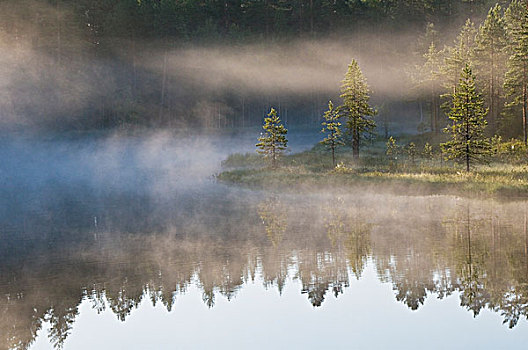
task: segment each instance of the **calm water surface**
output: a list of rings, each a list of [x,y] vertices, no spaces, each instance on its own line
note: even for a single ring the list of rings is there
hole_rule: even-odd
[[[282,348],[417,348],[525,348],[528,343],[528,202],[464,199],[451,196],[414,196],[361,193],[304,191],[288,193],[239,189],[217,183],[211,175],[219,170],[220,161],[233,150],[252,150],[254,140],[246,135],[197,137],[176,137],[166,134],[153,134],[146,137],[116,136],[82,140],[29,140],[6,143],[1,151],[0,266],[0,349],[95,349]],[[293,137],[295,146],[302,150],[304,138]]]

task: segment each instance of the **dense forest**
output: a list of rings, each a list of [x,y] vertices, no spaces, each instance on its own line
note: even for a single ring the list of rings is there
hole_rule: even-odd
[[[0,77],[0,107],[3,128],[36,126],[57,129],[97,129],[135,125],[179,127],[196,126],[215,128],[257,126],[273,104],[288,124],[314,124],[319,122],[329,99],[334,96],[344,69],[352,57],[358,59],[374,89],[373,99],[381,112],[379,118],[403,120],[414,130],[430,106],[433,131],[442,126],[441,98],[459,54],[472,54],[480,66],[493,66],[491,78],[482,73],[481,78],[495,82],[491,94],[493,125],[498,124],[503,102],[493,96],[502,96],[501,79],[506,61],[504,47],[512,44],[507,35],[496,30],[508,29],[518,12],[503,13],[510,1],[502,1],[498,11],[504,28],[490,31],[488,35],[503,35],[500,44],[493,43],[493,49],[501,50],[490,63],[486,54],[490,48],[481,32],[489,21],[486,16],[494,1],[333,1],[311,0],[288,1],[262,0],[242,1],[118,0],[5,0],[0,3]],[[454,42],[456,34],[468,17],[470,21]],[[446,72],[441,80],[436,71]],[[511,134],[511,126],[503,126],[506,131]],[[471,42],[462,42],[464,34]],[[468,43],[475,47],[459,47]]]

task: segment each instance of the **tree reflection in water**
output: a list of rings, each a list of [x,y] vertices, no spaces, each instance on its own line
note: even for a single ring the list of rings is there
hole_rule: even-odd
[[[78,305],[87,299],[99,313],[109,309],[123,322],[143,300],[150,299],[153,304],[161,303],[170,311],[176,298],[192,285],[201,287],[203,303],[212,308],[219,293],[230,301],[244,285],[258,276],[268,288],[277,288],[281,293],[289,278],[298,279],[302,291],[314,307],[322,306],[328,295],[339,296],[350,284],[350,279],[360,279],[367,262],[375,265],[379,281],[392,284],[396,300],[417,311],[428,297],[444,298],[455,292],[460,294],[460,305],[477,316],[484,308],[499,313],[511,328],[528,315],[528,241],[526,204],[470,200],[451,197],[309,196],[271,195],[255,203],[252,191],[250,196],[207,203],[192,203],[185,208],[147,206],[152,209],[145,212],[145,206],[107,205],[107,216],[100,218],[97,228],[87,222],[74,227],[64,218],[74,210],[81,214],[86,208],[46,208],[55,215],[53,225],[39,217],[10,223],[12,229],[3,232],[0,259],[1,316],[0,320],[1,348],[24,349],[31,345],[44,321],[50,324],[49,338],[57,348],[61,347],[71,330],[78,315]],[[156,217],[151,226],[144,224],[146,217]],[[119,214],[108,208],[118,208]]]

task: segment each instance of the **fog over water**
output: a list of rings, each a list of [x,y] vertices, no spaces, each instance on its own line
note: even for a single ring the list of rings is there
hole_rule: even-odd
[[[284,346],[324,344],[346,349],[337,332],[356,328],[357,345],[383,347],[388,344],[372,333],[372,324],[399,341],[407,347],[437,346],[426,341],[443,328],[448,334],[441,344],[454,348],[475,344],[517,347],[526,342],[528,292],[527,203],[457,198],[453,196],[409,196],[337,189],[328,193],[315,189],[278,193],[274,191],[242,189],[218,183],[212,175],[221,170],[220,163],[231,151],[253,151],[256,132],[243,133],[189,134],[154,132],[141,135],[119,133],[68,137],[4,139],[1,154],[2,161],[0,273],[1,348],[48,348],[54,344],[69,349],[103,347],[141,348],[146,338],[157,347],[206,347],[213,343],[222,348],[249,345],[252,339],[264,348],[270,344],[266,334],[274,333]],[[294,150],[301,150],[316,142],[317,134],[293,132],[290,137]],[[420,334],[420,340],[400,337],[411,328]],[[313,329],[315,323],[321,339],[306,336],[306,329]],[[176,327],[176,337],[168,340],[169,327]],[[229,334],[239,331],[247,336],[232,338]],[[437,327],[424,328],[422,323],[435,323]],[[100,334],[100,338],[86,337],[90,334]],[[200,335],[205,330],[211,338]]]
[[[356,58],[372,90],[372,103],[387,123],[387,134],[416,133],[419,122],[425,122],[430,91],[416,91],[411,73],[427,48],[416,29],[390,31],[382,26],[318,35],[216,43],[163,38],[99,36],[94,28],[99,16],[57,3],[23,0],[0,3],[0,292],[0,349],[21,349],[326,348],[340,349],[359,348],[523,348],[528,342],[528,202],[413,193],[409,196],[401,186],[320,189],[301,184],[285,190],[239,187],[218,181],[215,175],[222,171],[222,162],[232,153],[254,152],[264,116],[275,106],[288,129],[289,153],[311,149],[322,138],[320,121],[330,98],[337,104],[341,81],[350,61]],[[460,27],[444,25],[438,48],[450,43]],[[72,17],[81,22],[71,26]]]

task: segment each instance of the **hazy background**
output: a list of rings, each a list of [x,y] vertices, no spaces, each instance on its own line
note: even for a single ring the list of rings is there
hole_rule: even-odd
[[[427,1],[325,1],[321,0],[273,1],[226,0],[222,1],[86,0],[5,0],[0,3],[0,124],[3,129],[21,129],[86,130],[143,126],[220,128],[258,125],[271,106],[276,107],[287,124],[317,124],[329,99],[337,99],[341,80],[351,59],[357,58],[373,90],[373,104],[390,111],[390,117],[414,130],[420,115],[416,91],[412,91],[407,72],[421,56],[421,39],[430,21],[443,33],[438,42],[449,43],[466,17],[481,19],[491,4],[486,1],[446,1],[438,3]]]

